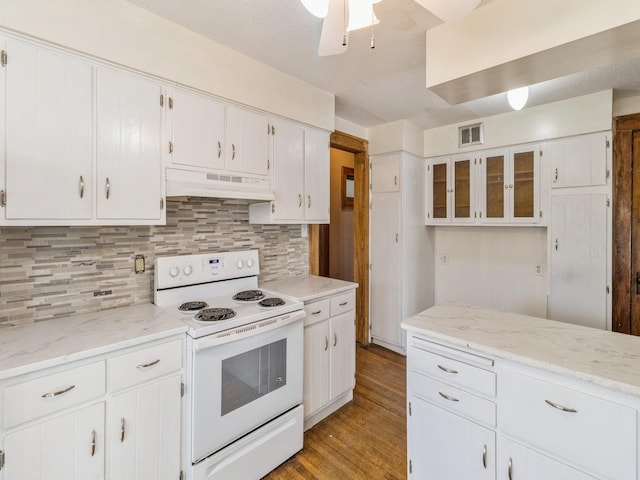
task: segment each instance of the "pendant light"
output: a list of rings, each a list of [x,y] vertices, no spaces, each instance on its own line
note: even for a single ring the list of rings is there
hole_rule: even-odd
[[[521,110],[525,105],[528,99],[529,90],[528,86],[527,86],[507,91],[507,98],[510,105],[512,109],[517,110]]]

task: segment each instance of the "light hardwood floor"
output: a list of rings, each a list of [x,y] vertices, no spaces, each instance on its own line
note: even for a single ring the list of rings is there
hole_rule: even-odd
[[[354,400],[309,430],[305,433],[303,450],[268,475],[262,480],[406,480],[406,393],[405,357],[371,344],[370,346],[356,348],[356,385]]]

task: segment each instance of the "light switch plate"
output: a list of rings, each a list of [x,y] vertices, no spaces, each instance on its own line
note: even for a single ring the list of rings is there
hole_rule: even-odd
[[[145,257],[142,255],[137,255],[135,256],[134,265],[134,270],[136,274],[145,272]]]

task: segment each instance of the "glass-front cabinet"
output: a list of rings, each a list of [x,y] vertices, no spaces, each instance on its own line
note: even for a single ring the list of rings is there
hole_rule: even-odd
[[[426,171],[426,199],[425,220],[427,224],[458,223],[466,223],[473,222],[476,214],[475,207],[476,190],[475,185],[475,165],[476,160],[473,155],[463,155],[452,157],[441,157],[428,160]]]

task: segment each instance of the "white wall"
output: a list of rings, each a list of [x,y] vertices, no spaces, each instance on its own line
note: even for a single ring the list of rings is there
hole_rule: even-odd
[[[636,96],[613,101],[613,117],[616,117],[625,115],[634,114],[640,112],[640,96]]]
[[[404,151],[421,157],[424,156],[424,134],[423,130],[405,120],[400,120],[393,122],[373,127],[368,130],[369,146],[369,154],[373,155],[400,151]]]
[[[110,61],[214,94],[218,96],[328,130],[333,131],[335,119],[335,100],[334,95],[270,67],[122,0],[10,0],[0,2],[0,26],[36,37]]]
[[[335,116],[335,130],[338,131],[349,134],[362,139],[368,139],[368,132],[367,128],[354,123],[340,117]]]
[[[612,90],[605,91],[507,113],[428,130],[424,131],[424,152],[427,157],[521,144],[594,132],[610,130],[612,122]],[[479,122],[484,123],[484,144],[461,148],[458,147],[458,126]]]
[[[546,317],[547,303],[547,278],[546,274],[547,252],[546,228],[538,227],[433,227],[435,231],[435,276],[436,304],[448,304],[452,303],[484,306],[502,310],[542,317]],[[448,257],[446,266],[441,260],[442,255]],[[537,265],[542,267],[541,274],[537,274]]]

